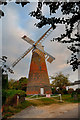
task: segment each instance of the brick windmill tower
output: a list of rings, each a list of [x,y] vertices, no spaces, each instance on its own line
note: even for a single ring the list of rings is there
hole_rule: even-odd
[[[28,95],[33,94],[51,94],[51,92],[49,80],[47,69],[45,61],[45,58],[44,53],[39,51],[40,50],[35,49],[34,51],[33,49],[32,56],[30,67],[29,75],[27,87],[27,94],[30,94]]]
[[[25,35],[21,38],[26,41],[32,45],[26,52],[25,50],[25,53],[18,58],[12,65],[13,68],[22,58],[24,58],[32,49],[32,57],[31,61],[29,74],[27,86],[27,92],[26,90],[27,95],[40,94],[51,94],[51,90],[49,80],[47,69],[45,60],[46,58],[48,62],[51,63],[55,58],[46,52],[45,53],[44,48],[41,44],[41,43],[44,39],[45,36],[45,38],[50,34],[52,27],[50,27],[37,42],[35,42],[26,36]]]

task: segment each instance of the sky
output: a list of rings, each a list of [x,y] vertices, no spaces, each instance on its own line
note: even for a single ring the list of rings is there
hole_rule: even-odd
[[[51,26],[47,25],[39,29],[34,24],[39,22],[39,21],[29,15],[30,12],[34,10],[36,10],[37,4],[37,2],[32,2],[23,7],[20,6],[22,5],[15,4],[13,1],[6,6],[2,6],[3,12],[4,10],[5,15],[0,21],[0,33],[2,33],[0,37],[0,39],[3,41],[0,41],[0,56],[3,55],[7,56],[8,57],[7,61],[7,65],[11,66],[12,63],[28,49],[31,45],[23,40],[21,37],[24,35],[26,35],[33,40],[36,41],[42,36],[44,32],[46,32],[49,28]],[[72,70],[72,68],[68,63],[67,65],[67,60],[70,60],[71,52],[67,49],[67,45],[56,42],[52,42],[50,41],[53,37],[57,37],[61,35],[60,34],[65,32],[65,30],[64,25],[57,25],[56,30],[53,30],[51,34],[42,42],[42,45],[44,45],[44,50],[50,54],[55,57],[55,62],[54,60],[51,64],[46,61],[47,69],[49,77],[50,76],[55,76],[57,72],[58,73],[61,72],[65,75],[69,74],[69,80],[72,82],[78,80],[78,73],[77,69],[74,73]],[[24,77],[24,76],[28,78],[29,71],[31,59],[32,53],[32,51],[23,59],[13,68],[14,72],[14,74],[10,74],[9,72],[9,79],[12,79],[10,78],[17,80],[22,77]],[[42,9],[43,9],[43,16],[45,13],[46,17],[50,17],[49,13],[49,9],[48,7],[44,5]],[[62,15],[59,10],[54,16],[62,16]]]

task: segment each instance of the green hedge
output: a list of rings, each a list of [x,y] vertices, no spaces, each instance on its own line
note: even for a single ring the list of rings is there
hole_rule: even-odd
[[[26,92],[21,90],[7,90],[3,89],[2,92],[2,104],[5,104],[6,100],[8,97],[11,98],[15,96],[15,95],[19,95],[21,97],[25,97],[26,96]]]
[[[15,95],[24,96],[22,97],[26,96],[26,92],[21,90],[6,90],[6,97],[13,97]]]

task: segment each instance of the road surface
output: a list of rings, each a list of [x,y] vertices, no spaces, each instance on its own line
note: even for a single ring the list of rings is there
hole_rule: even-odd
[[[80,116],[79,115],[80,103],[79,105],[76,103],[71,103],[67,104],[54,104],[46,106],[39,106],[37,107],[31,106],[21,111],[21,112],[16,114],[11,117],[12,118],[45,118],[44,120],[46,120],[46,118],[75,118],[79,118]]]

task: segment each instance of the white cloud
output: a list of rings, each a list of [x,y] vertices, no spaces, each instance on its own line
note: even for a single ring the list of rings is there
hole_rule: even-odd
[[[12,9],[7,7],[6,10],[7,17],[6,15],[5,18],[3,20],[3,39],[2,37],[3,41],[3,47],[2,45],[3,49],[3,55],[6,55],[8,57],[7,64],[11,65],[18,57],[24,53],[29,46],[29,44],[21,39],[21,37],[25,34],[29,35],[28,34],[28,32],[23,29],[19,26],[19,17],[17,11],[16,11]],[[9,75],[11,76],[15,78],[16,78],[18,78],[21,72],[23,75],[25,72],[22,73],[22,72],[23,70],[21,69],[26,69],[27,67],[27,62],[31,61],[30,60],[30,55],[32,54],[30,54],[26,56],[28,57],[23,59],[25,60],[22,60],[19,64],[18,63],[14,69],[15,72],[15,77],[14,77],[14,75]],[[28,70],[26,70],[26,74],[24,75],[27,75]],[[23,61],[23,65],[22,63]]]
[[[2,55],[2,19],[0,22],[0,58]]]
[[[17,8],[13,7],[15,9],[12,9],[12,7],[8,6],[5,8],[6,14],[3,20],[3,54],[7,55],[8,57],[8,63],[9,65],[15,61],[18,57],[26,51],[30,45],[26,42],[21,39],[21,37],[25,34],[31,38],[31,39],[36,40],[48,29],[48,26],[44,26],[43,28],[39,29],[35,27],[34,28],[34,23],[38,21],[31,17],[28,17],[22,24],[26,25],[25,26],[23,29],[20,24],[22,20],[21,21],[19,14],[20,14],[18,10],[17,12]],[[70,73],[70,79],[73,80],[74,76],[76,76],[75,79],[77,79],[77,72],[75,73],[71,72],[71,68],[70,66],[66,64],[67,59],[70,57],[70,53],[67,49],[66,45],[55,42],[50,42],[50,39],[54,38],[52,37],[57,37],[61,33],[63,32],[64,34],[64,26],[58,26],[56,30],[52,32],[52,33],[43,43],[45,51],[46,51],[50,54],[56,58],[56,60],[52,63],[51,64],[47,62],[48,74],[50,75],[54,75],[56,73],[61,71],[66,74]],[[31,56],[31,51],[27,56],[16,65],[14,69],[15,74],[13,75],[11,75],[9,74],[10,79],[12,76],[12,78],[17,79],[21,77],[22,76],[26,76],[28,77],[29,70],[30,66]],[[20,11],[22,8],[20,9],[19,7]]]

